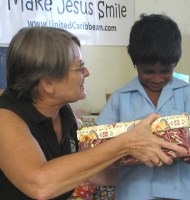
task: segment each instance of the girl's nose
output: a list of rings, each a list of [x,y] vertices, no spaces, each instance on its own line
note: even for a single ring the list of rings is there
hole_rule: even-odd
[[[153,79],[152,78],[153,82],[157,83],[162,82],[163,79],[161,75],[159,74],[154,74]]]

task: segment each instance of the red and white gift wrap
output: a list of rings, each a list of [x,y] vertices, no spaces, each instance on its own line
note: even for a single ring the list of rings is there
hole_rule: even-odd
[[[177,115],[161,117],[154,121],[151,125],[152,132],[159,137],[160,137],[170,142],[175,143],[184,147],[188,149],[189,151],[190,147],[190,139],[189,135],[190,119],[188,114],[180,114],[182,115]],[[141,121],[140,120],[136,120],[134,121],[122,122],[113,124],[101,125],[97,126],[85,127],[80,130],[77,131],[77,135],[79,142],[79,146],[81,150],[82,150],[96,146],[105,141],[113,137],[115,137],[127,131],[128,131]],[[118,164],[133,164],[139,161],[130,156],[126,156],[116,162]],[[183,157],[178,155],[177,154],[177,153],[168,149],[163,149],[164,152],[168,155],[174,158]],[[187,155],[182,155],[184,156],[188,156],[189,154]]]

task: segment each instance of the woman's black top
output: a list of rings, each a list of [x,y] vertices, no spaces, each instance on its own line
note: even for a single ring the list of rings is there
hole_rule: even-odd
[[[77,134],[76,136],[77,126],[76,121],[72,111],[69,105],[63,106],[60,110],[60,114],[62,126],[62,130],[64,134],[61,143],[58,143],[57,138],[55,132],[53,128],[52,119],[46,117],[37,111],[37,110],[32,103],[29,103],[16,98],[15,94],[10,90],[6,89],[0,98],[0,108],[4,108],[9,110],[17,114],[28,126],[33,136],[39,144],[45,156],[48,161],[55,158],[68,154],[74,153],[78,151]],[[0,169],[0,199],[5,200],[27,200],[32,199],[27,196],[15,187],[7,178]],[[53,199],[60,200],[65,200],[71,195],[73,190]],[[64,174],[64,167],[62,172]]]

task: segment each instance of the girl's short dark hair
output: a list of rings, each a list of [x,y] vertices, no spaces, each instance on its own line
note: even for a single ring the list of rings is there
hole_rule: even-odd
[[[78,38],[69,32],[65,30],[56,28],[44,27],[33,27],[31,28],[24,28],[19,31],[13,38],[9,46],[7,54],[7,87],[13,90],[16,94],[18,98],[22,98],[28,101],[33,101],[38,98],[37,86],[41,78],[47,77],[56,79],[60,79],[68,74],[68,69],[70,65],[73,60],[74,52],[74,45],[78,45],[80,48],[80,42]]]
[[[159,61],[161,64],[168,66],[172,63],[177,63],[181,56],[182,51],[181,44],[181,34],[177,24],[170,18],[168,16],[159,14],[154,14],[148,15],[142,14],[140,16],[140,20],[136,21],[131,29],[129,43],[128,48],[128,52],[133,62],[134,66],[140,64],[154,64]]]

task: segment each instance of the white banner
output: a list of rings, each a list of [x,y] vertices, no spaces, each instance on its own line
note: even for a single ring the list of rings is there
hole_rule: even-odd
[[[8,45],[10,41],[16,32],[23,27],[41,26],[56,27],[66,29],[78,36],[82,45],[109,45],[126,46],[128,43],[130,29],[134,22],[134,0],[107,0],[103,1],[93,0],[0,0],[0,11],[1,15],[0,20],[0,45]]]

